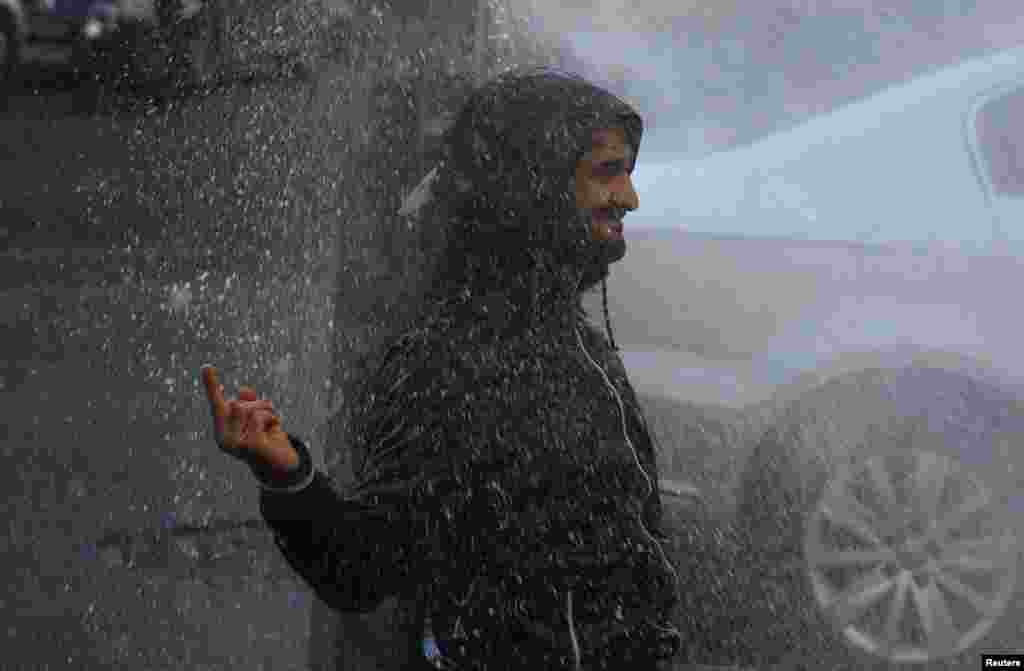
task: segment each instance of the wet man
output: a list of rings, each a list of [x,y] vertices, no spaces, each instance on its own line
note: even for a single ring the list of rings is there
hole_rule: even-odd
[[[391,595],[418,605],[429,621],[445,668],[465,670],[658,669],[679,651],[680,637],[670,618],[677,601],[675,572],[665,553],[653,442],[611,334],[605,293],[606,336],[589,324],[581,296],[607,279],[610,264],[625,256],[622,216],[639,205],[631,180],[642,133],[642,120],[628,104],[580,78],[545,69],[507,73],[472,94],[444,138],[443,158],[430,185],[430,200],[419,210],[420,223],[445,239],[415,326],[381,352],[359,398],[349,408],[348,436],[335,447],[359,456],[354,483],[344,492],[314,466],[302,440],[283,431],[271,405],[248,388],[228,403],[212,369],[203,369],[219,446],[250,465],[262,486],[260,507],[285,558],[326,604],[340,611],[369,612]]]

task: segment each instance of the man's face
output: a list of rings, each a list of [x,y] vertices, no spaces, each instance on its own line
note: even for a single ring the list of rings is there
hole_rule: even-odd
[[[625,255],[625,242],[623,234],[622,218],[627,211],[635,210],[640,204],[631,181],[631,174],[634,168],[635,156],[622,128],[614,127],[595,131],[592,138],[592,148],[580,159],[575,172],[576,203],[578,208],[590,214],[591,239],[603,247],[601,256],[607,265],[619,260]]]

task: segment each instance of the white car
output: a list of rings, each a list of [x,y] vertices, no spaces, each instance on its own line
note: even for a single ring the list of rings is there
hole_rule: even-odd
[[[1024,130],[1024,48],[1014,48],[929,74],[743,147],[688,161],[638,164],[634,179],[643,206],[625,221],[630,250],[609,279],[609,304],[616,336],[638,391],[701,406],[726,406],[736,414],[711,453],[729,475],[701,489],[715,513],[702,522],[719,530],[705,549],[680,548],[692,576],[691,633],[695,640],[734,637],[693,661],[824,668],[895,668],[924,663],[930,669],[974,668],[982,651],[1020,651],[1024,606],[1017,580],[1024,509],[1024,364],[1017,292],[1024,284]],[[647,217],[668,214],[688,230],[636,232]],[[669,474],[699,480],[697,472]]]

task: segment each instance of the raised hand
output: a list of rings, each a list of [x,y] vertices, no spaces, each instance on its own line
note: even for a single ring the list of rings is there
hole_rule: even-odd
[[[299,456],[281,427],[279,418],[274,414],[272,402],[267,400],[258,400],[255,390],[244,386],[240,389],[238,399],[226,401],[214,367],[205,364],[201,369],[201,375],[211,409],[213,420],[215,442],[222,451],[244,462],[257,473],[269,473],[284,476],[298,468]]]

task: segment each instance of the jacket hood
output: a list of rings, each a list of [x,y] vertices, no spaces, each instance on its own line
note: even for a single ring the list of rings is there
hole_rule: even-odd
[[[591,240],[588,215],[575,206],[575,173],[578,162],[590,148],[593,130],[621,126],[636,153],[644,130],[641,118],[633,108],[611,93],[575,75],[541,68],[509,71],[484,85],[471,95],[445,134],[441,159],[430,183],[430,205],[421,212],[429,231],[439,231],[445,237],[428,294],[443,302],[470,301],[497,323],[518,330],[529,325],[578,323],[582,315],[582,292],[607,275],[607,263],[602,260],[602,244]]]

